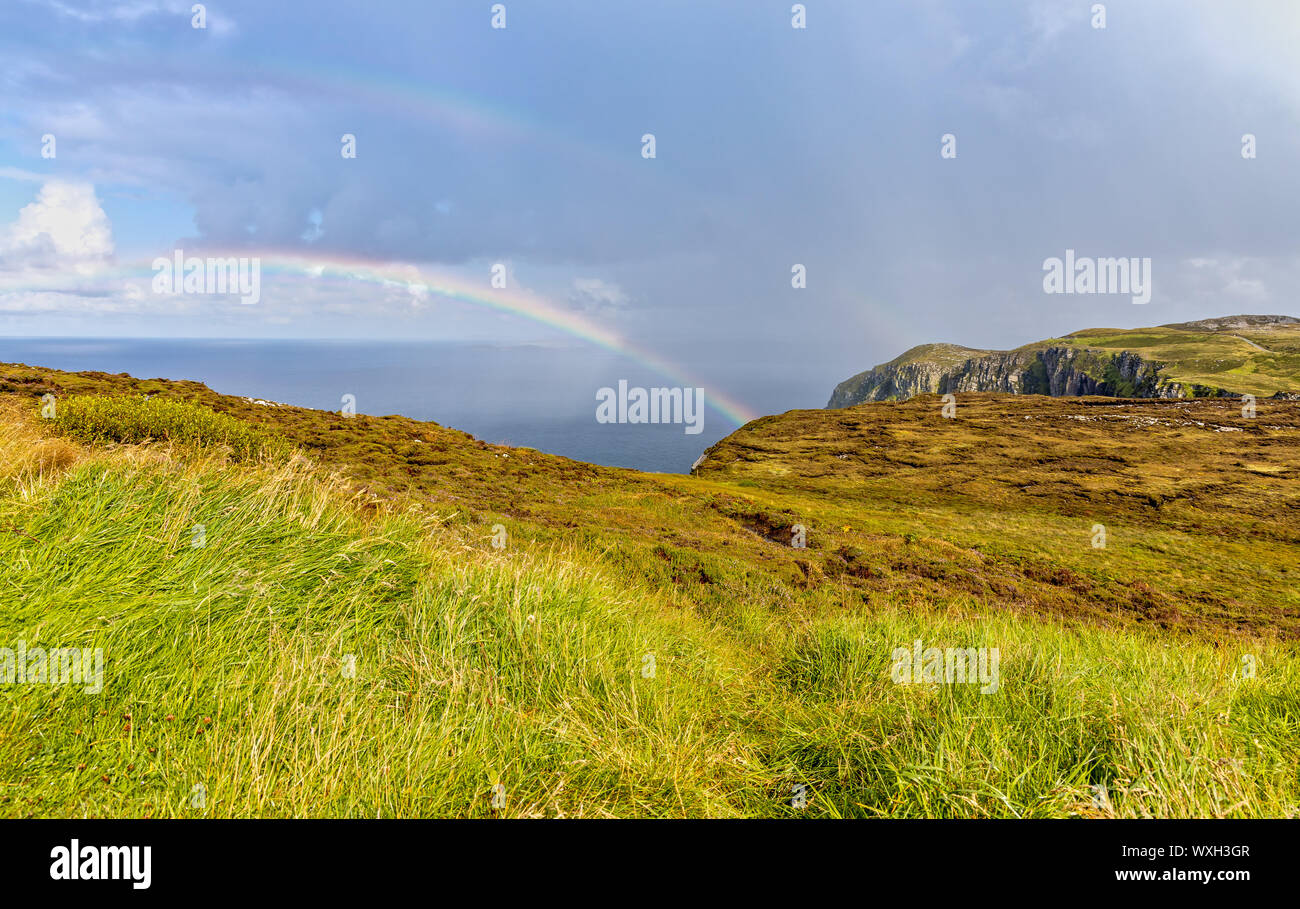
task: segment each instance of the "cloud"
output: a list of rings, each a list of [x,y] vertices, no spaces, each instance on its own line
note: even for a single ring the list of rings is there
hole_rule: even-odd
[[[0,214],[0,270],[0,285],[94,285],[72,269],[36,271],[35,261],[62,262],[54,232],[17,250],[6,225],[52,173],[94,185],[110,202],[118,257],[100,285],[141,311],[240,319],[295,317],[295,330],[318,333],[326,306],[351,315],[360,331],[399,336],[422,324],[430,333],[484,336],[518,325],[520,337],[541,329],[510,317],[471,310],[399,281],[381,288],[331,277],[315,283],[268,278],[259,308],[201,298],[171,299],[122,287],[122,260],[170,249],[293,250],[331,258],[452,265],[486,280],[489,263],[513,262],[554,300],[613,325],[643,346],[696,343],[776,360],[801,344],[811,368],[846,375],[934,336],[997,347],[1094,325],[1162,323],[1243,310],[1295,310],[1286,290],[1298,279],[1300,185],[1286,168],[1300,153],[1300,71],[1285,64],[1300,12],[1280,12],[1276,0],[1112,3],[1107,30],[1090,27],[1091,0],[1028,0],[1020,5],[918,0],[911,4],[831,4],[807,34],[792,33],[757,3],[706,23],[693,0],[667,0],[628,15],[620,4],[546,4],[546,28],[513,30],[508,54],[477,9],[460,4],[338,6],[326,28],[309,1],[208,3],[240,17],[240,42],[207,41],[168,0],[58,0],[0,1],[0,175],[22,199]],[[1070,247],[1093,254],[1153,256],[1159,311],[1126,303],[1084,316],[1041,294],[1041,261]],[[810,291],[791,297],[789,267],[807,264]],[[642,159],[638,139],[648,129],[658,135],[658,159]],[[58,162],[37,159],[43,133],[58,136]],[[1259,160],[1241,158],[1239,137],[1259,133]],[[957,134],[960,158],[940,159],[939,136]],[[673,47],[673,67],[646,67],[646,54]],[[341,159],[340,135],[358,135],[359,158]],[[105,311],[91,296],[66,306]],[[606,78],[575,95],[591,71]],[[681,41],[683,15],[700,25]]]
[[[616,283],[595,277],[574,279],[568,301],[572,307],[587,312],[626,308],[630,302],[628,294]]]
[[[113,23],[134,23],[150,17],[167,15],[191,17],[193,4],[190,0],[79,0],[28,0],[29,3],[38,3],[62,17],[86,24]],[[233,30],[233,23],[223,16],[215,16],[207,11],[208,27],[222,34]]]
[[[1035,50],[1045,50],[1069,29],[1090,18],[1090,6],[1061,0],[1039,0],[1029,9],[1029,33]]]
[[[89,6],[80,6],[58,0],[42,0],[41,4],[63,17],[89,23],[101,22],[109,20],[124,21],[132,21],[159,12],[163,6],[156,2],[113,2],[105,3],[92,1]],[[37,0],[28,0],[28,2],[37,2]]]
[[[1263,313],[1268,312],[1288,313],[1294,310],[1288,288],[1293,287],[1300,278],[1300,256],[1286,254],[1277,256],[1208,256],[1190,257],[1174,265],[1169,281],[1173,297],[1203,307],[1213,307],[1225,314],[1241,312]]]
[[[47,180],[49,176],[30,171],[14,167],[4,166],[0,166],[0,179],[5,179],[28,182],[43,182]]]
[[[72,269],[85,274],[113,257],[114,245],[111,224],[90,184],[51,180],[43,185],[35,201],[21,209],[15,222],[0,229],[0,270]]]

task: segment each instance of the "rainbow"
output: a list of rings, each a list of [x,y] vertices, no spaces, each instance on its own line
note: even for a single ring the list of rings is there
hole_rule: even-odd
[[[740,401],[693,377],[684,367],[632,342],[587,317],[524,289],[492,289],[486,277],[478,282],[444,268],[400,262],[386,262],[330,253],[309,253],[299,250],[216,250],[204,248],[188,252],[186,257],[219,258],[258,258],[262,277],[275,276],[303,282],[328,280],[404,289],[416,296],[432,295],[453,302],[520,317],[628,358],[682,386],[705,388],[705,402],[739,427],[760,416]],[[147,287],[154,277],[153,259],[126,263],[118,262],[83,277],[101,288],[114,281],[139,281]],[[40,285],[0,284],[0,292],[41,291]]]
[[[622,137],[621,152],[574,137],[529,112],[463,91],[455,91],[425,82],[408,81],[396,74],[335,64],[327,67],[300,60],[269,60],[262,58],[248,63],[244,73],[266,76],[268,84],[291,89],[297,98],[309,93],[331,101],[345,99],[365,110],[384,109],[409,120],[419,120],[459,135],[496,142],[542,143],[569,156],[575,167],[587,167],[599,160],[613,167],[637,166],[640,162],[640,133]]]
[[[631,359],[685,387],[705,387],[705,401],[738,426],[756,419],[758,415],[738,400],[716,390],[711,390],[680,365],[632,343],[618,334],[579,314],[525,290],[492,288],[485,282],[476,282],[450,272],[406,263],[383,263],[364,259],[286,251],[261,254],[263,273],[307,279],[335,278],[389,287],[403,287],[415,294],[431,294],[448,300],[518,316]],[[253,255],[246,251],[224,255]]]
[[[434,267],[321,254],[300,249],[262,251],[245,249],[234,252],[203,251],[204,257],[259,257],[263,272],[300,280],[345,280],[385,286],[403,286],[418,294],[431,294],[456,302],[522,317],[629,358],[685,387],[706,387],[705,402],[738,426],[757,418],[758,414],[736,399],[716,390],[711,391],[681,366],[631,342],[591,320],[527,291],[496,289]],[[464,135],[503,141],[542,141],[576,159],[575,166],[588,166],[600,159],[615,167],[639,161],[639,136],[630,137],[628,151],[619,154],[576,139],[520,111],[425,84],[414,85],[367,71],[353,70],[342,73],[297,63],[291,66],[260,61],[249,70],[277,76],[280,82],[330,97],[344,96],[370,106],[382,105],[397,112],[419,118]],[[88,279],[137,279],[153,276],[152,260],[97,269]]]

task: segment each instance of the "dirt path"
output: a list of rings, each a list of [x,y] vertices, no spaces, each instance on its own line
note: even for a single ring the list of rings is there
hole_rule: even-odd
[[[1232,337],[1241,340],[1249,345],[1253,348],[1259,351],[1272,354],[1273,352],[1248,339],[1235,335],[1229,335]]]

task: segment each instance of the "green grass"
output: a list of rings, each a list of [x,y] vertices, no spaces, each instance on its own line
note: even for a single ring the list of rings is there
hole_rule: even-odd
[[[879,524],[855,548],[826,549],[816,523],[815,548],[795,552],[821,582],[765,570],[731,539],[721,551],[699,550],[686,537],[641,548],[633,531],[597,524],[616,516],[623,491],[604,472],[592,519],[562,542],[513,518],[508,548],[493,550],[486,523],[397,499],[385,505],[293,457],[237,465],[194,449],[75,448],[50,456],[42,422],[13,410],[0,427],[0,557],[0,646],[100,647],[106,660],[103,692],[92,695],[75,686],[0,684],[0,814],[7,816],[818,816],[1287,816],[1300,804],[1300,655],[1294,642],[1250,636],[1176,636],[1152,628],[1061,623],[1039,613],[1000,607],[943,580],[942,564],[969,557],[949,543],[899,528],[896,543]],[[714,533],[757,508],[773,533],[785,530],[781,510],[724,496],[718,482],[679,478],[638,501],[646,521]],[[992,695],[966,685],[892,683],[889,655],[919,637],[927,646],[999,648],[1000,688]],[[824,578],[832,551],[850,568],[889,552],[897,575],[925,565],[934,590],[921,595],[914,580],[864,596],[856,577]],[[976,534],[980,524],[943,510],[921,523],[932,534]],[[986,546],[1002,533],[1011,559],[1021,530],[987,530]],[[795,785],[807,786],[807,808],[788,804]],[[1242,678],[1243,656],[1254,657],[1258,674]],[[709,498],[710,526],[691,495]],[[792,495],[793,514],[813,501]],[[759,550],[789,553],[759,538]]]
[[[1280,325],[1270,329],[1197,330],[1176,326],[1127,330],[1093,329],[1073,333],[1063,342],[1091,350],[1112,353],[1131,350],[1147,360],[1162,363],[1161,376],[1167,380],[1205,389],[1221,389],[1265,397],[1279,391],[1300,391],[1300,353],[1294,348],[1300,340],[1300,325]]]
[[[69,438],[90,442],[140,443],[150,441],[163,441],[198,447],[226,446],[236,460],[255,458],[284,451],[289,447],[269,432],[201,405],[161,398],[120,395],[75,395],[51,402],[54,409],[53,424],[58,431]]]
[[[929,391],[940,391],[939,377],[960,372],[968,361],[991,357],[1000,357],[1000,371],[1021,374],[1016,392],[1026,394],[1050,394],[1045,367],[1039,357],[1045,349],[1070,347],[1078,349],[1070,367],[1100,383],[1097,393],[1115,397],[1150,396],[1174,383],[1180,386],[1184,397],[1216,397],[1221,391],[1267,397],[1277,392],[1300,392],[1300,323],[1254,324],[1249,327],[1213,329],[1191,323],[1127,330],[1103,328],[1081,330],[1064,337],[1033,342],[1009,351],[971,349],[951,344],[926,344],[912,348],[895,359],[839,383],[832,398],[840,406],[882,393],[897,394],[888,380],[901,379],[910,393],[917,369],[929,375]],[[1139,383],[1121,376],[1114,357],[1125,352],[1135,354],[1150,366]]]
[[[90,463],[41,490],[36,508],[6,500],[3,518],[21,520],[22,535],[5,538],[0,585],[22,592],[0,621],[6,642],[104,648],[106,667],[103,694],[90,696],[78,687],[7,686],[0,778],[5,814],[271,816],[490,815],[493,784],[507,788],[506,814],[626,812],[729,813],[722,768],[706,764],[705,732],[718,721],[702,710],[696,691],[717,686],[716,668],[671,616],[642,611],[629,593],[551,553],[506,558],[428,536],[432,528],[407,518],[362,518],[338,500],[340,492],[291,467],[258,473]],[[640,677],[645,653],[662,660],[653,680]],[[192,548],[194,524],[205,525],[206,546]],[[203,809],[190,804],[199,785],[207,788]]]

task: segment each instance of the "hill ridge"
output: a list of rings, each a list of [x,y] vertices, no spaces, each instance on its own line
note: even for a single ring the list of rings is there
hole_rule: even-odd
[[[1158,398],[1283,396],[1300,393],[1300,318],[1282,315],[1233,315],[1137,329],[1092,328],[1006,350],[977,349],[949,343],[933,343],[914,346],[899,356],[837,384],[826,406],[832,409],[880,400],[905,400],[918,394],[970,392]]]

